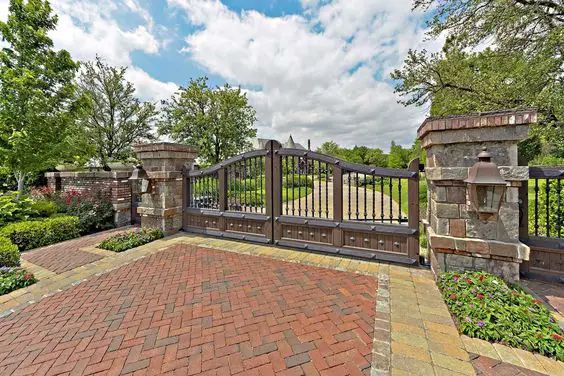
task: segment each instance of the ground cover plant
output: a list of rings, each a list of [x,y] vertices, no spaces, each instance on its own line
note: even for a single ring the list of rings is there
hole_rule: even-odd
[[[33,284],[37,281],[33,274],[26,271],[26,270],[18,268],[0,267],[0,295],[3,295],[20,288],[26,287]]]
[[[438,285],[446,302],[458,325],[460,332],[474,338],[478,338],[492,342],[496,342],[538,353],[564,361],[564,332],[555,321],[546,307],[540,302],[517,286],[511,286],[499,277],[483,272],[466,272],[462,273],[448,272],[440,275]]]
[[[142,229],[138,231],[133,231],[113,236],[105,240],[97,246],[99,248],[115,252],[122,252],[151,242],[164,237],[164,233],[159,229]]]

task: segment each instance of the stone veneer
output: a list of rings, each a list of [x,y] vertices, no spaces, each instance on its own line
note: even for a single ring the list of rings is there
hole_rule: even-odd
[[[100,191],[111,199],[114,210],[114,222],[117,227],[130,225],[132,221],[132,215],[131,211],[132,205],[132,198],[131,185],[128,179],[131,175],[132,171],[79,171],[77,172],[50,172],[45,174],[49,187],[57,191],[68,191],[70,190],[92,192]]]
[[[434,272],[473,269],[485,270],[501,276],[510,281],[519,280],[519,264],[524,260],[528,260],[529,248],[519,241],[519,188],[523,181],[528,181],[528,166],[518,166],[517,157],[517,144],[527,137],[530,124],[536,122],[537,115],[534,109],[482,113],[460,116],[426,119],[419,129],[418,134],[426,153],[426,176],[428,187],[427,235],[429,240],[431,266]],[[498,215],[487,221],[479,219],[477,214],[470,209],[465,181],[469,169],[477,160],[477,156],[483,147],[487,147],[488,152],[492,154],[492,162],[497,164],[502,175],[507,182],[507,190]]]
[[[141,227],[147,227],[160,228],[168,234],[176,232],[183,227],[183,206],[185,190],[182,171],[192,169],[197,153],[195,147],[179,144],[162,142],[158,143],[134,145],[134,151],[149,176],[151,188],[151,193],[142,194],[142,199],[137,209],[138,213],[141,217]]]

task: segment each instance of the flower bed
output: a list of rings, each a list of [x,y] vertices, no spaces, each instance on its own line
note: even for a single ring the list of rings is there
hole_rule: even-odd
[[[158,229],[141,229],[143,230],[130,232],[123,234],[116,235],[105,240],[97,246],[99,248],[115,252],[122,252],[151,242],[164,237],[164,235],[162,231]]]
[[[508,286],[505,281],[500,278],[484,272],[472,272],[456,273],[451,272],[441,274],[438,281],[438,285],[451,312],[455,317],[460,331],[468,336],[478,338],[492,342],[499,342],[510,346],[532,351],[564,361],[564,332],[555,321],[546,307],[540,302],[516,286]]]
[[[16,268],[0,267],[0,296],[23,287],[26,287],[33,284],[37,281],[33,274],[26,271],[24,269]]]

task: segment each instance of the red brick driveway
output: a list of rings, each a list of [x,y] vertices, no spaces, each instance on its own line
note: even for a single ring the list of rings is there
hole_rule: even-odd
[[[177,245],[30,305],[25,309],[0,320],[0,374],[50,374],[155,374],[266,375],[369,374],[376,299],[377,281],[372,277],[185,245]]]

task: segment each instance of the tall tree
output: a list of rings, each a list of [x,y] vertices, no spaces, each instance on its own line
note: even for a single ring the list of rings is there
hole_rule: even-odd
[[[48,33],[56,28],[57,20],[47,0],[11,0],[7,22],[0,22],[0,33],[6,46],[0,51],[0,161],[16,176],[19,192],[23,190],[26,177],[31,173],[53,166],[67,153],[72,149],[67,137],[71,132],[76,108],[75,86],[73,82],[78,66],[65,50],[53,51],[53,41],[48,37]]]
[[[410,51],[402,69],[395,70],[391,76],[398,81],[396,89],[405,105],[423,105],[431,101],[431,115],[442,115],[520,107],[536,107],[540,110],[542,127],[533,129],[533,136],[543,141],[543,150],[547,153],[564,156],[564,8],[561,0],[534,1],[524,0],[477,0],[473,1],[457,0],[415,0],[414,7],[426,10],[432,15],[429,22],[431,38],[444,33],[449,35],[442,52]],[[528,152],[540,148],[527,148]],[[483,50],[483,45],[491,45]]]
[[[131,145],[135,142],[153,139],[152,127],[156,119],[157,113],[154,103],[142,102],[135,96],[135,86],[125,78],[127,67],[114,67],[107,64],[98,56],[94,62],[87,62],[83,65],[78,85],[81,93],[87,100],[80,117],[80,123],[84,129],[86,138],[93,147],[93,155],[106,168],[111,160],[124,160],[131,156]]]
[[[336,142],[332,141],[327,141],[323,143],[322,143],[320,147],[318,147],[317,152],[323,154],[333,156],[339,156],[341,150],[339,146]]]
[[[250,139],[256,136],[256,130],[253,126],[256,119],[256,112],[248,103],[246,95],[238,88],[233,88],[227,84],[222,87],[212,88],[208,87],[208,79],[204,77],[190,81],[187,87],[183,87],[168,101],[164,101],[163,117],[159,127],[159,133],[171,136],[174,140],[199,147],[199,154],[204,163],[214,164],[237,154],[246,149],[251,147]]]

